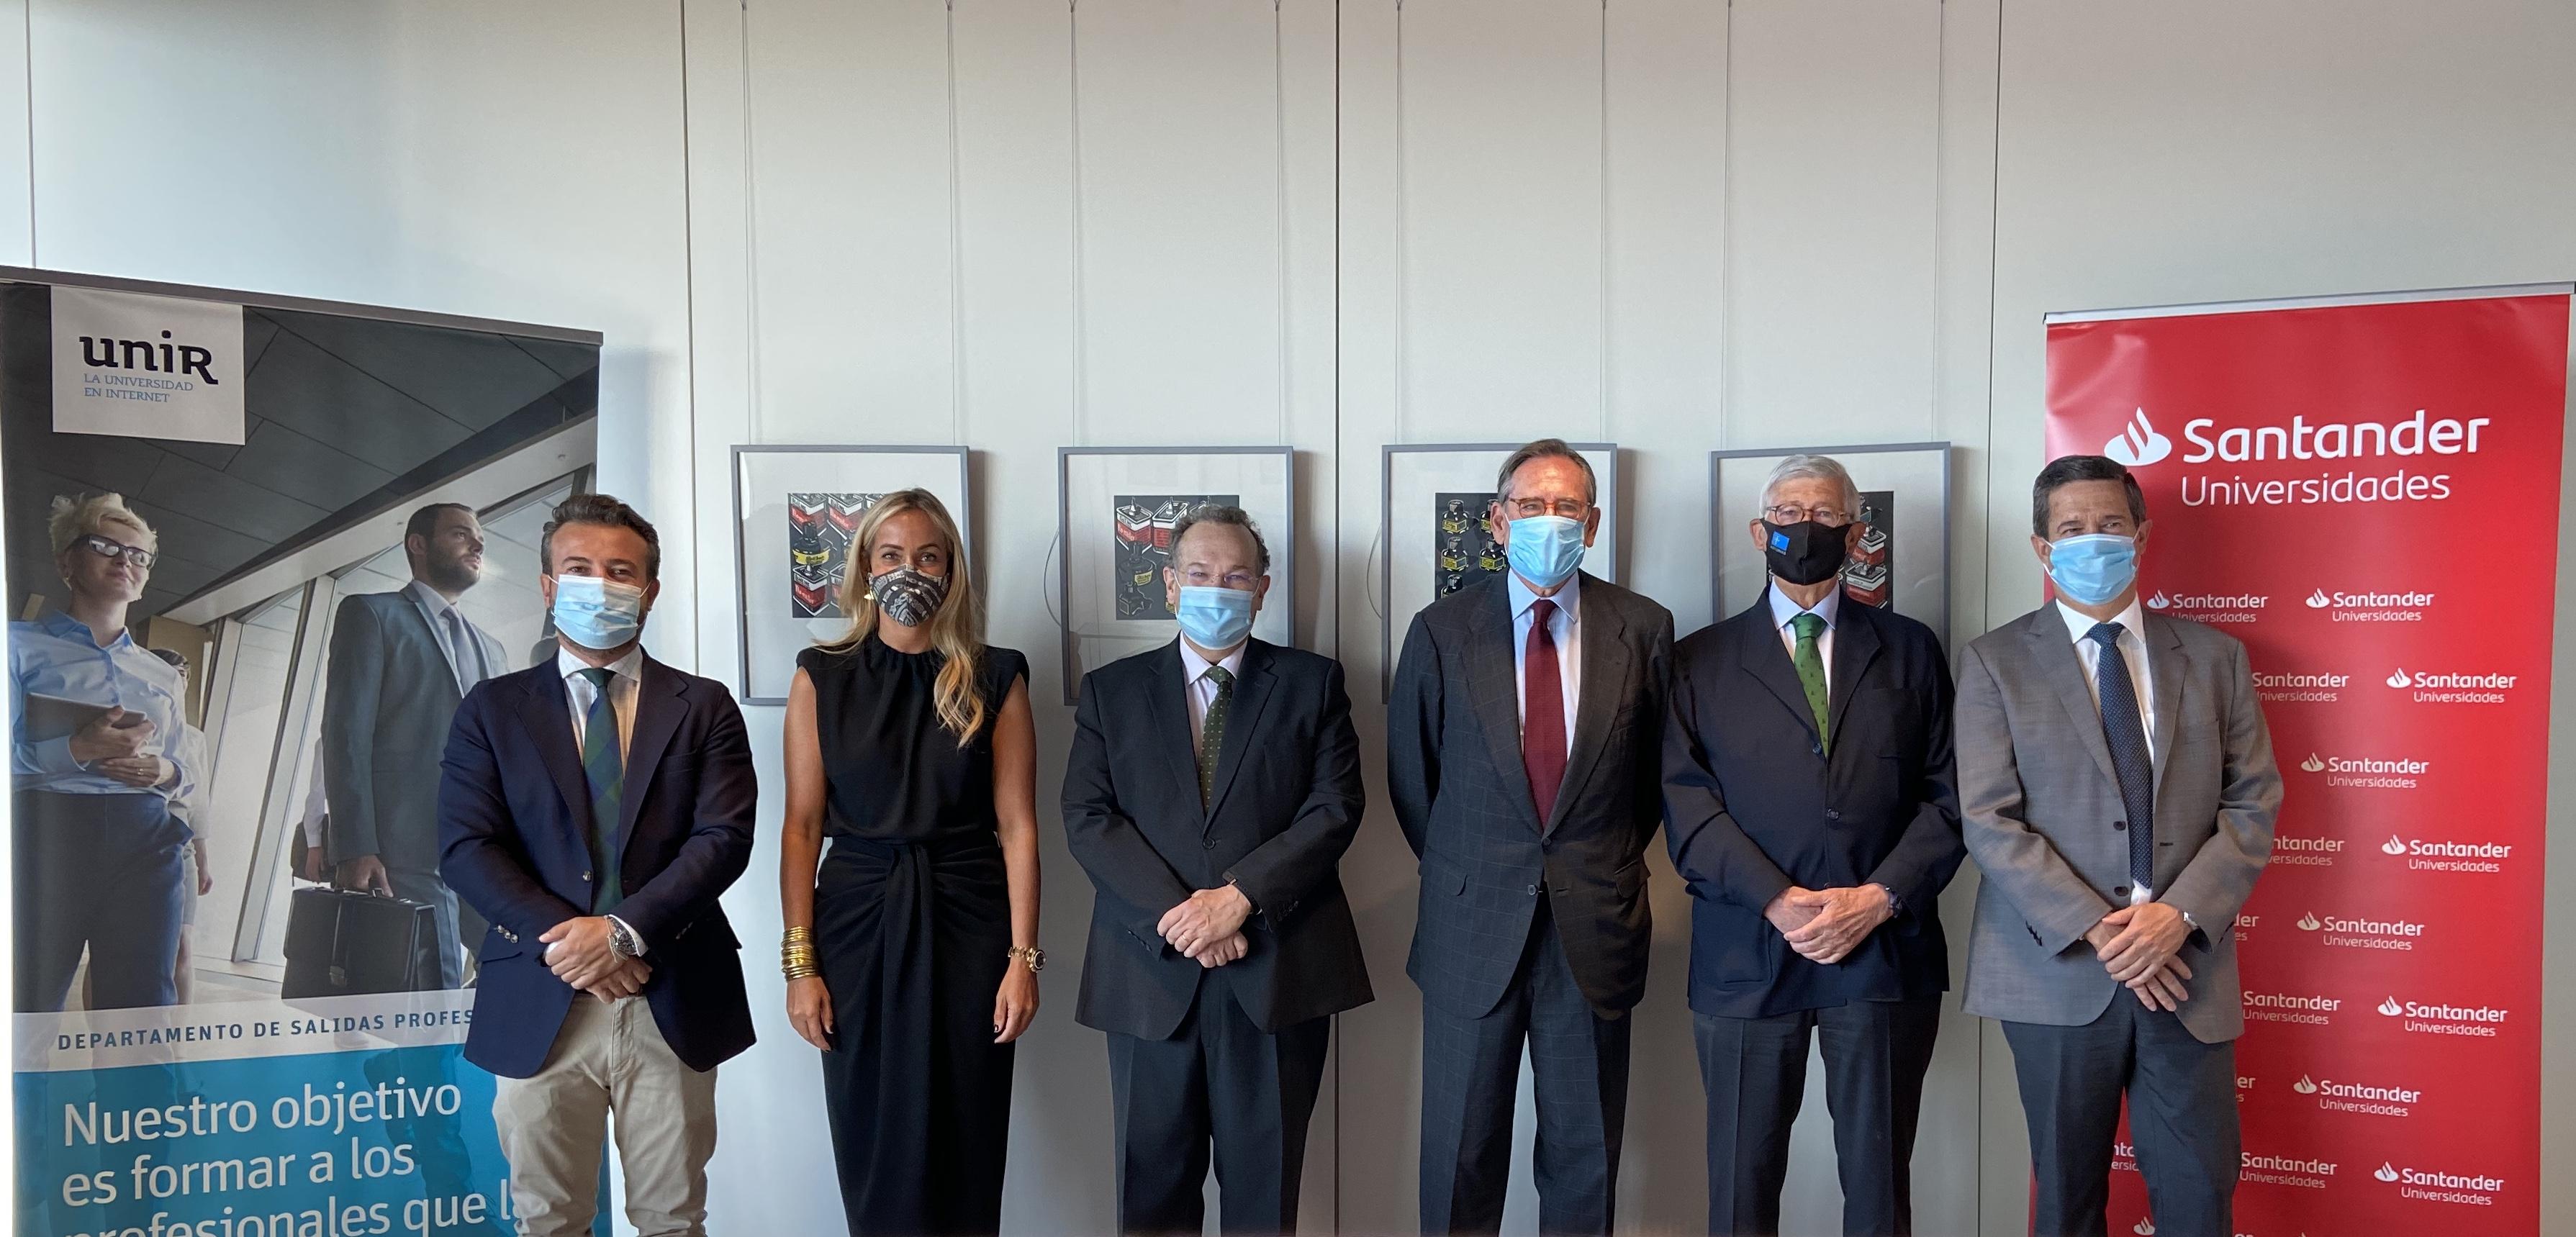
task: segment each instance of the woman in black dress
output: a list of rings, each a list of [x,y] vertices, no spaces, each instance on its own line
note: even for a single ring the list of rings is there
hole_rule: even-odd
[[[1008,1134],[1013,1047],[1038,1010],[1038,858],[1034,801],[1034,734],[1022,654],[983,645],[983,615],[953,521],[937,498],[918,489],[887,494],[868,510],[853,538],[840,603],[852,626],[841,640],[800,654],[784,723],[787,790],[781,876],[788,1014],[798,1033],[823,1051],[825,1097],[850,1233],[964,1234],[997,1232]]]

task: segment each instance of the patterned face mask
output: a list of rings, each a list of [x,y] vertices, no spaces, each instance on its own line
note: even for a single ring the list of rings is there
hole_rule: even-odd
[[[929,576],[907,564],[873,576],[869,580],[870,595],[884,614],[895,622],[908,627],[917,627],[927,622],[938,610],[948,589],[948,580],[943,576]]]

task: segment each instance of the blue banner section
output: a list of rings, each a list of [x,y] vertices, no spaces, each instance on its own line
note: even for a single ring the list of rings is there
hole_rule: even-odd
[[[505,1162],[491,1116],[496,1081],[448,1045],[16,1074],[18,1233],[36,1237],[496,1237],[513,1232]],[[606,1208],[593,1232],[609,1237]]]

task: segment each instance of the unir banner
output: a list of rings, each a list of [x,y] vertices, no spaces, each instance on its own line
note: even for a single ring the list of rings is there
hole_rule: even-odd
[[[2247,1025],[2236,1054],[2243,1143],[2236,1233],[2538,1233],[2545,796],[2563,420],[2567,417],[2570,296],[2563,286],[2056,315],[2047,322],[2047,454],[2104,454],[2135,467],[2152,520],[2140,590],[2152,610],[2213,625],[2246,644],[2286,787],[2273,858],[2236,923]],[[2153,1234],[2148,1198],[2124,1125],[2112,1172],[2110,1232]]]

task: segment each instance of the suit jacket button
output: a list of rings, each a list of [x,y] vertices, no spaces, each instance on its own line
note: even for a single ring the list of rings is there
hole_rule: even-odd
[[[1841,816],[1838,809],[1827,808],[1824,813],[1825,818],[1829,820],[1840,820]]]
[[[1212,851],[1217,848],[1218,840],[1212,837],[1205,840],[1203,844],[1204,849]]]
[[[2114,896],[2125,899],[2130,895],[2130,888],[2125,885],[2115,886],[2114,891]]]
[[[1538,884],[1532,884],[1527,887],[1526,893],[1531,896],[1536,896],[1540,890]]]
[[[2111,827],[2116,831],[2123,831],[2127,828],[2125,821],[2115,821]]]
[[[587,870],[581,874],[581,879],[586,883],[592,881],[592,873]]]

